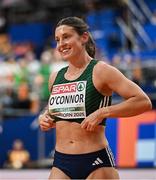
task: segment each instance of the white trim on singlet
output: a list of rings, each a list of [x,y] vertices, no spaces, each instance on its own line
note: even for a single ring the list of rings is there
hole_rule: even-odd
[[[100,103],[99,108],[106,107],[109,105],[110,96],[104,96]]]

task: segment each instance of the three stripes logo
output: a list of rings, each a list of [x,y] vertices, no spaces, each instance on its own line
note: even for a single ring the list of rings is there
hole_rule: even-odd
[[[111,167],[115,167],[115,162],[114,157],[110,148],[108,147],[110,146],[106,147],[105,151],[106,149],[106,153],[105,158],[109,158],[105,161],[107,161],[107,163],[109,163]],[[102,159],[101,160],[98,156],[96,159],[92,164],[93,166],[101,164],[105,163],[104,164],[104,166],[106,162],[103,162]]]
[[[94,163],[92,163],[93,166],[101,164],[103,164],[103,162],[99,157],[95,159],[97,160],[94,161]]]

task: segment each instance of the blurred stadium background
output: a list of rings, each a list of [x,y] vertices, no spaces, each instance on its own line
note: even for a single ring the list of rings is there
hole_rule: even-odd
[[[155,170],[156,164],[156,67],[156,0],[0,0],[0,172],[0,179],[19,179],[46,178],[52,163],[52,159],[55,142],[55,130],[45,133],[41,132],[38,126],[37,119],[38,115],[45,105],[49,95],[47,85],[50,72],[55,71],[66,65],[55,50],[54,33],[54,28],[57,21],[63,17],[70,16],[79,16],[86,20],[90,27],[90,30],[95,40],[97,48],[96,57],[109,63],[121,70],[125,75],[139,85],[148,95],[152,99],[153,110],[136,117],[121,119],[109,119],[107,122],[107,136],[116,159],[116,163],[120,170],[121,174],[125,179],[129,177],[133,178],[150,179],[156,179],[156,174]],[[25,148],[30,154],[30,160],[26,165],[21,168],[30,170],[21,171],[20,175],[16,170],[14,175],[8,173],[10,168],[8,160],[9,150],[12,149],[13,143],[16,139],[20,139],[23,143]],[[117,94],[113,94],[113,104],[122,100]],[[40,169],[36,174],[29,169]],[[28,175],[34,173],[34,178]]]

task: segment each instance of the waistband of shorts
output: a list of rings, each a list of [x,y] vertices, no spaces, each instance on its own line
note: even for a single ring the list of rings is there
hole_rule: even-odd
[[[59,156],[58,157],[67,159],[74,158],[79,158],[77,157],[85,158],[89,158],[87,157],[94,155],[92,156],[99,154],[99,155],[105,153],[106,153],[106,149],[109,148],[108,145],[107,147],[93,152],[78,154],[68,154],[60,152],[56,150],[55,151],[55,156]]]

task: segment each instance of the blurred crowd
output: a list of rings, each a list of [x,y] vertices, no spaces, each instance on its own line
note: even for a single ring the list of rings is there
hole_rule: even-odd
[[[55,49],[47,49],[42,52],[39,58],[37,58],[32,48],[28,48],[26,52],[22,52],[22,46],[17,48],[20,50],[20,55],[17,56],[17,52],[8,56],[1,57],[0,62],[0,83],[1,81],[0,88],[0,109],[4,117],[20,115],[29,114],[29,113],[36,114],[42,109],[47,101],[49,96],[48,84],[49,76],[52,71],[56,71],[67,64],[62,60],[58,54]]]

